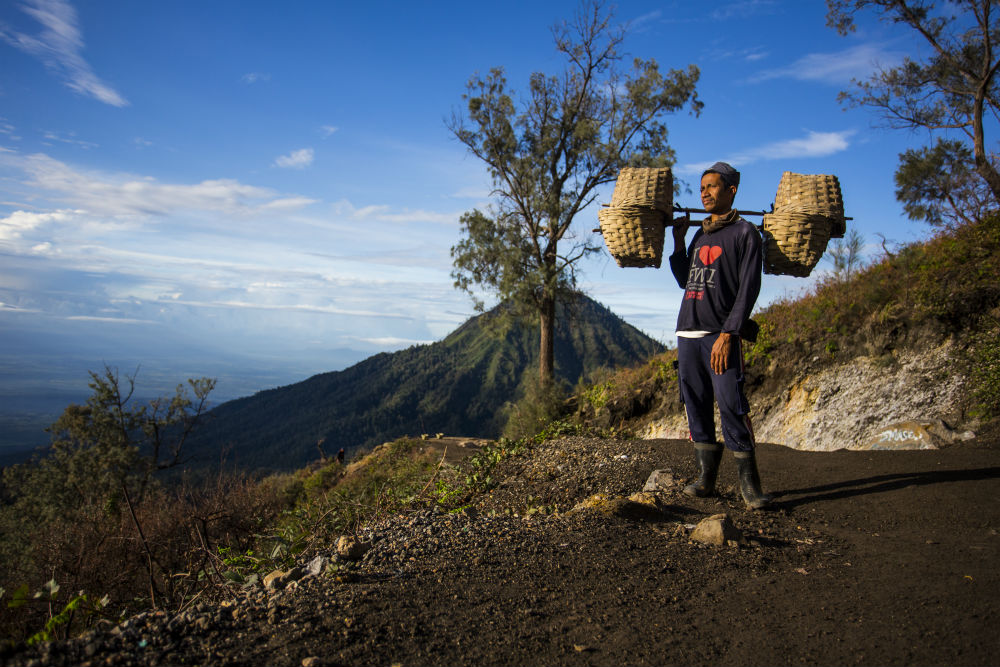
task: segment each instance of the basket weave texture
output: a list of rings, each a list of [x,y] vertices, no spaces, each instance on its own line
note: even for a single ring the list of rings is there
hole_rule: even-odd
[[[673,183],[671,170],[665,167],[659,168],[642,168],[626,167],[620,171],[611,200],[611,207],[626,207],[633,206],[653,208],[668,214],[672,213],[673,191]]]
[[[777,211],[763,216],[764,262],[764,272],[770,274],[808,277],[825,250],[830,238],[830,218],[820,214],[797,211]]]
[[[800,174],[785,171],[780,180],[774,203],[774,211],[779,212],[793,211],[824,215],[830,219],[830,238],[843,238],[846,232],[846,225],[842,193],[838,178],[834,175],[808,174]]]
[[[665,231],[663,212],[653,208],[633,206],[604,208],[598,211],[601,231],[608,249],[620,267],[660,267],[662,259]]]
[[[609,251],[620,267],[661,267],[665,232],[665,214],[672,213],[673,197],[673,185],[672,174],[669,168],[640,168],[626,167],[620,171],[611,200],[611,206],[598,211],[601,231]]]
[[[830,238],[842,238],[846,231],[843,201],[839,181],[835,175],[799,174],[785,171],[780,180],[774,204],[774,212],[764,216],[763,225],[765,246],[764,257],[764,272],[771,274],[807,277],[824,253]]]

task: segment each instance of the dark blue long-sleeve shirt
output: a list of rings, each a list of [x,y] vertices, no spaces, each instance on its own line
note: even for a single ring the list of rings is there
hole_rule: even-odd
[[[699,228],[686,251],[675,252],[669,259],[672,272],[680,287],[685,290],[678,318],[677,331],[691,331],[724,332],[738,335],[750,316],[760,291],[762,268],[762,242],[759,231],[750,223],[741,217],[717,231],[706,233]]]

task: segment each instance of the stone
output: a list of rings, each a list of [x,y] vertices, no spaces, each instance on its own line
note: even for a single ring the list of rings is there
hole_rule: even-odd
[[[305,569],[300,566],[296,566],[283,574],[275,583],[280,585],[274,586],[277,588],[283,588],[301,579],[305,574]]]
[[[722,547],[732,541],[739,543],[743,542],[743,537],[739,530],[730,521],[727,514],[716,514],[705,519],[698,523],[690,535],[690,540]]]
[[[859,448],[873,450],[902,450],[925,449],[938,449],[942,442],[940,435],[940,426],[934,422],[927,420],[911,420],[889,424],[880,428]]]
[[[634,493],[629,496],[628,500],[632,502],[659,508],[658,494],[647,490],[643,491]]]
[[[676,485],[676,480],[671,470],[667,469],[659,469],[653,471],[649,476],[643,488],[643,492],[661,492],[666,491]]]
[[[320,658],[316,656],[309,656],[311,657],[304,658],[301,663],[302,667],[319,667],[322,663]]]
[[[602,509],[606,507],[609,501],[608,495],[601,493],[597,493],[580,502],[572,508],[572,511],[577,511],[591,509]]]
[[[264,576],[263,582],[266,589],[280,589],[284,583],[282,579],[287,573],[287,571],[281,570],[275,570]]]
[[[323,555],[319,555],[314,558],[305,566],[303,577],[318,576],[324,572],[329,563],[329,558]]]
[[[371,547],[371,543],[359,541],[356,537],[344,535],[339,538],[337,542],[337,554],[342,558],[349,560],[360,560]]]

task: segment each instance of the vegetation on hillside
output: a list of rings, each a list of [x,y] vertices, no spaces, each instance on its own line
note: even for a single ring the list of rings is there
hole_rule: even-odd
[[[806,296],[779,301],[760,311],[761,335],[749,351],[748,362],[755,373],[791,371],[800,360],[819,356],[821,360],[840,361],[861,355],[891,355],[893,350],[948,336],[960,337],[967,347],[968,359],[976,358],[983,344],[979,334],[996,330],[1000,292],[1000,215],[990,215],[980,222],[937,234],[928,241],[909,245],[873,264],[845,281],[824,279]]]
[[[109,613],[116,614],[151,604],[173,606],[195,594],[202,584],[198,571],[206,568],[206,545],[221,537],[236,541],[252,534],[266,504],[249,491],[254,487],[241,478],[219,478],[212,487],[196,490],[184,485],[165,489],[157,474],[183,461],[185,441],[201,415],[214,382],[203,378],[179,387],[175,394],[145,403],[132,400],[134,377],[121,378],[116,371],[105,367],[103,374],[91,373],[91,395],[85,405],[70,405],[51,428],[52,446],[37,461],[4,469],[0,489],[0,619],[6,632],[23,638],[28,631],[39,631],[38,640],[57,635],[77,623]],[[47,631],[38,620],[45,616],[52,625]]]
[[[0,552],[5,566],[0,571],[0,655],[12,646],[74,636],[102,621],[117,621],[148,608],[177,613],[195,603],[228,599],[241,587],[261,585],[266,573],[290,568],[298,559],[331,552],[340,535],[358,535],[364,527],[392,514],[431,507],[447,512],[462,511],[474,494],[492,487],[492,471],[501,461],[550,438],[579,431],[567,422],[556,422],[532,437],[491,443],[459,467],[443,465],[443,456],[423,439],[404,439],[388,442],[346,466],[336,460],[321,460],[295,472],[277,474],[255,481],[241,475],[220,475],[209,484],[167,486],[150,479],[145,495],[126,506],[121,488],[109,488],[83,503],[85,511],[70,516],[61,500],[39,495],[31,484],[59,485],[65,473],[47,460],[6,470],[0,514]],[[101,446],[79,451],[79,464],[93,472],[77,484],[92,478],[106,455]],[[342,562],[339,576],[352,577],[353,565]],[[26,519],[22,514],[29,501],[39,510]],[[102,446],[114,440],[105,433],[100,438]]]
[[[851,274],[840,272],[825,277],[808,293],[774,302],[753,316],[762,327],[756,344],[745,344],[748,386],[771,390],[784,389],[807,365],[814,369],[862,356],[879,357],[891,365],[899,350],[926,345],[935,345],[950,337],[957,342],[955,364],[969,377],[966,413],[986,420],[1000,416],[1000,214],[989,215],[984,220],[940,232],[927,241],[908,245]],[[668,350],[647,363],[609,375],[600,382],[581,388],[576,395],[577,419],[590,425],[623,425],[681,411],[673,365],[674,352]]]
[[[343,371],[320,374],[294,385],[261,392],[253,396],[228,402],[212,410],[193,442],[204,465],[217,465],[223,448],[225,457],[243,470],[293,470],[316,458],[318,441],[327,453],[369,448],[393,438],[440,432],[453,435],[500,436],[510,413],[498,413],[498,407],[519,402],[537,366],[536,329],[517,325],[503,329],[490,325],[503,305],[491,312],[471,319],[440,342],[374,356]],[[661,350],[662,346],[632,327],[598,303],[581,295],[572,305],[560,308],[556,334],[560,344],[555,355],[558,380],[572,386],[601,368],[628,366]]]

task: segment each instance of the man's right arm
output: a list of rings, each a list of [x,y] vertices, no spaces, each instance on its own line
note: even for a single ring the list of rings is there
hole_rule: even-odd
[[[672,227],[674,243],[674,250],[669,259],[671,270],[680,288],[686,288],[690,264],[690,258],[685,243],[685,239],[686,233],[690,224],[690,218],[689,214],[683,217],[674,219]]]

